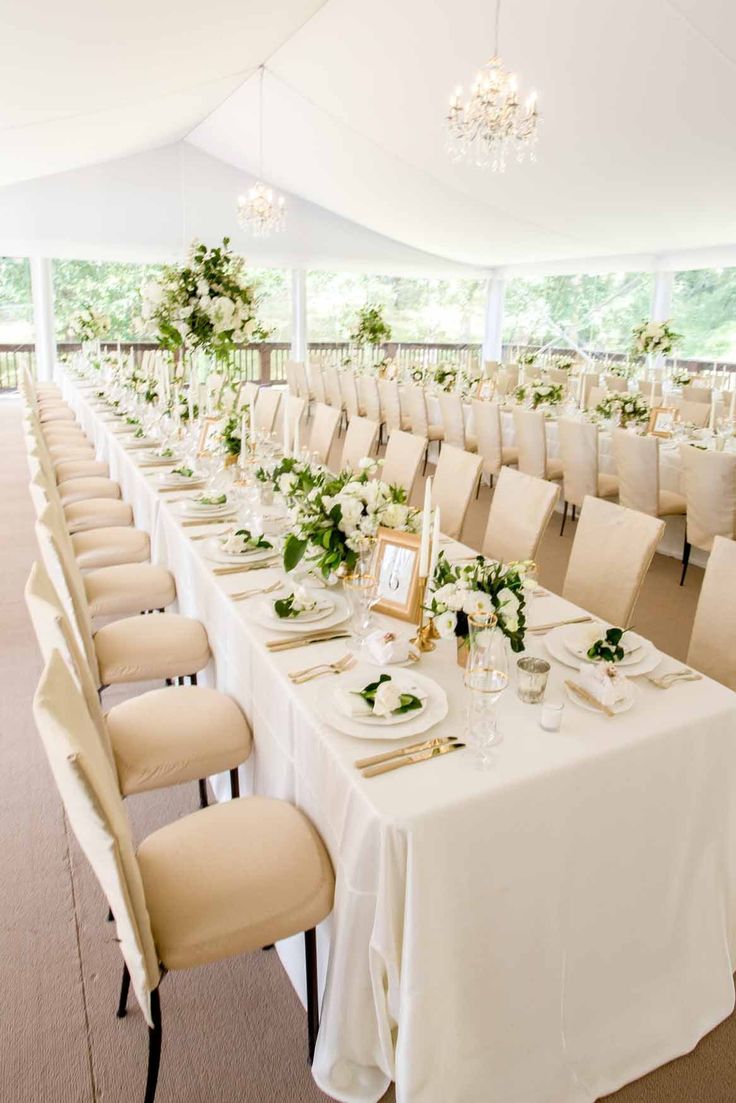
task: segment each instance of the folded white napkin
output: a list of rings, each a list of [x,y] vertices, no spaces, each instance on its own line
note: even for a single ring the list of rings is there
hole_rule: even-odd
[[[398,636],[394,633],[379,629],[368,635],[364,642],[365,650],[368,656],[379,665],[386,664],[400,663],[405,661],[409,658],[410,646],[408,638],[403,636]]]
[[[604,706],[612,708],[619,702],[626,698],[627,690],[627,680],[615,664],[601,663],[586,663],[580,666],[579,684]]]
[[[379,717],[390,717],[394,707],[398,707],[398,699],[394,700],[394,691],[398,694],[411,694],[419,698],[424,705],[427,699],[427,692],[414,684],[407,682],[396,683],[392,680],[379,689],[376,699],[376,707],[372,708],[359,694],[356,690],[336,690],[335,695],[335,700],[341,712],[345,715],[352,718]]]

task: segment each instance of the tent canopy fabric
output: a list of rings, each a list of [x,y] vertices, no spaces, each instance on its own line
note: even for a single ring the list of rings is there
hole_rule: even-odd
[[[104,248],[115,163],[124,179],[145,152],[171,163],[159,181],[176,198],[169,221],[151,248],[161,254],[180,248],[182,234],[218,222],[237,240],[233,203],[252,177],[259,175],[259,65],[264,64],[264,176],[289,195],[297,226],[314,225],[306,254],[331,253],[331,231],[342,241],[332,254],[347,257],[361,247],[384,256],[384,266],[475,272],[504,266],[565,265],[595,256],[601,265],[630,254],[632,266],[666,265],[668,255],[721,249],[736,242],[736,209],[731,198],[736,152],[730,118],[736,67],[736,7],[721,0],[506,0],[501,9],[500,54],[519,78],[520,94],[537,89],[542,118],[536,163],[511,164],[504,174],[453,161],[447,154],[444,120],[450,91],[469,82],[493,51],[493,4],[485,0],[372,0],[213,0],[205,6],[186,0],[133,0],[123,8],[74,0],[73,13],[46,0],[29,7],[14,0],[4,22],[4,65],[0,80],[0,195],[11,211],[43,202],[41,185],[76,180],[81,190],[101,188],[97,245]],[[299,241],[273,238],[268,257],[297,256]],[[207,211],[207,190],[216,195]]]

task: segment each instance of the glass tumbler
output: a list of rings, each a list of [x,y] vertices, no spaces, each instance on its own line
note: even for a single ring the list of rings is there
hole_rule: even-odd
[[[508,664],[506,640],[503,634],[496,626],[496,616],[492,613],[476,613],[468,615],[469,639],[469,653],[465,673],[465,685],[468,690],[466,720],[466,741],[473,750],[480,765],[485,767],[490,761],[489,750],[501,740],[498,724],[498,707],[500,699],[508,684]]]

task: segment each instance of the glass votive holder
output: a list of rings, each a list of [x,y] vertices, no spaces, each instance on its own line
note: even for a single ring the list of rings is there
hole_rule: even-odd
[[[525,657],[518,660],[517,665],[517,694],[520,700],[526,703],[536,704],[542,701],[546,687],[550,669],[550,665],[546,660],[533,657]]]
[[[555,732],[561,730],[562,719],[564,708],[564,703],[557,701],[545,701],[542,705],[540,717],[540,725],[544,731]]]

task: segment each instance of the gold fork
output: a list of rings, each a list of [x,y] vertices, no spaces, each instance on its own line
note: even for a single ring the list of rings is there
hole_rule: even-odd
[[[355,657],[350,654],[346,654],[343,658],[332,663],[326,663],[317,665],[300,671],[290,672],[288,676],[294,684],[302,684],[309,681],[327,674],[339,674],[347,671],[355,665],[356,661]]]
[[[229,595],[233,600],[238,601],[246,599],[253,596],[267,594],[275,591],[280,588],[282,584],[280,580],[264,588],[253,588],[243,591],[234,593]]]

